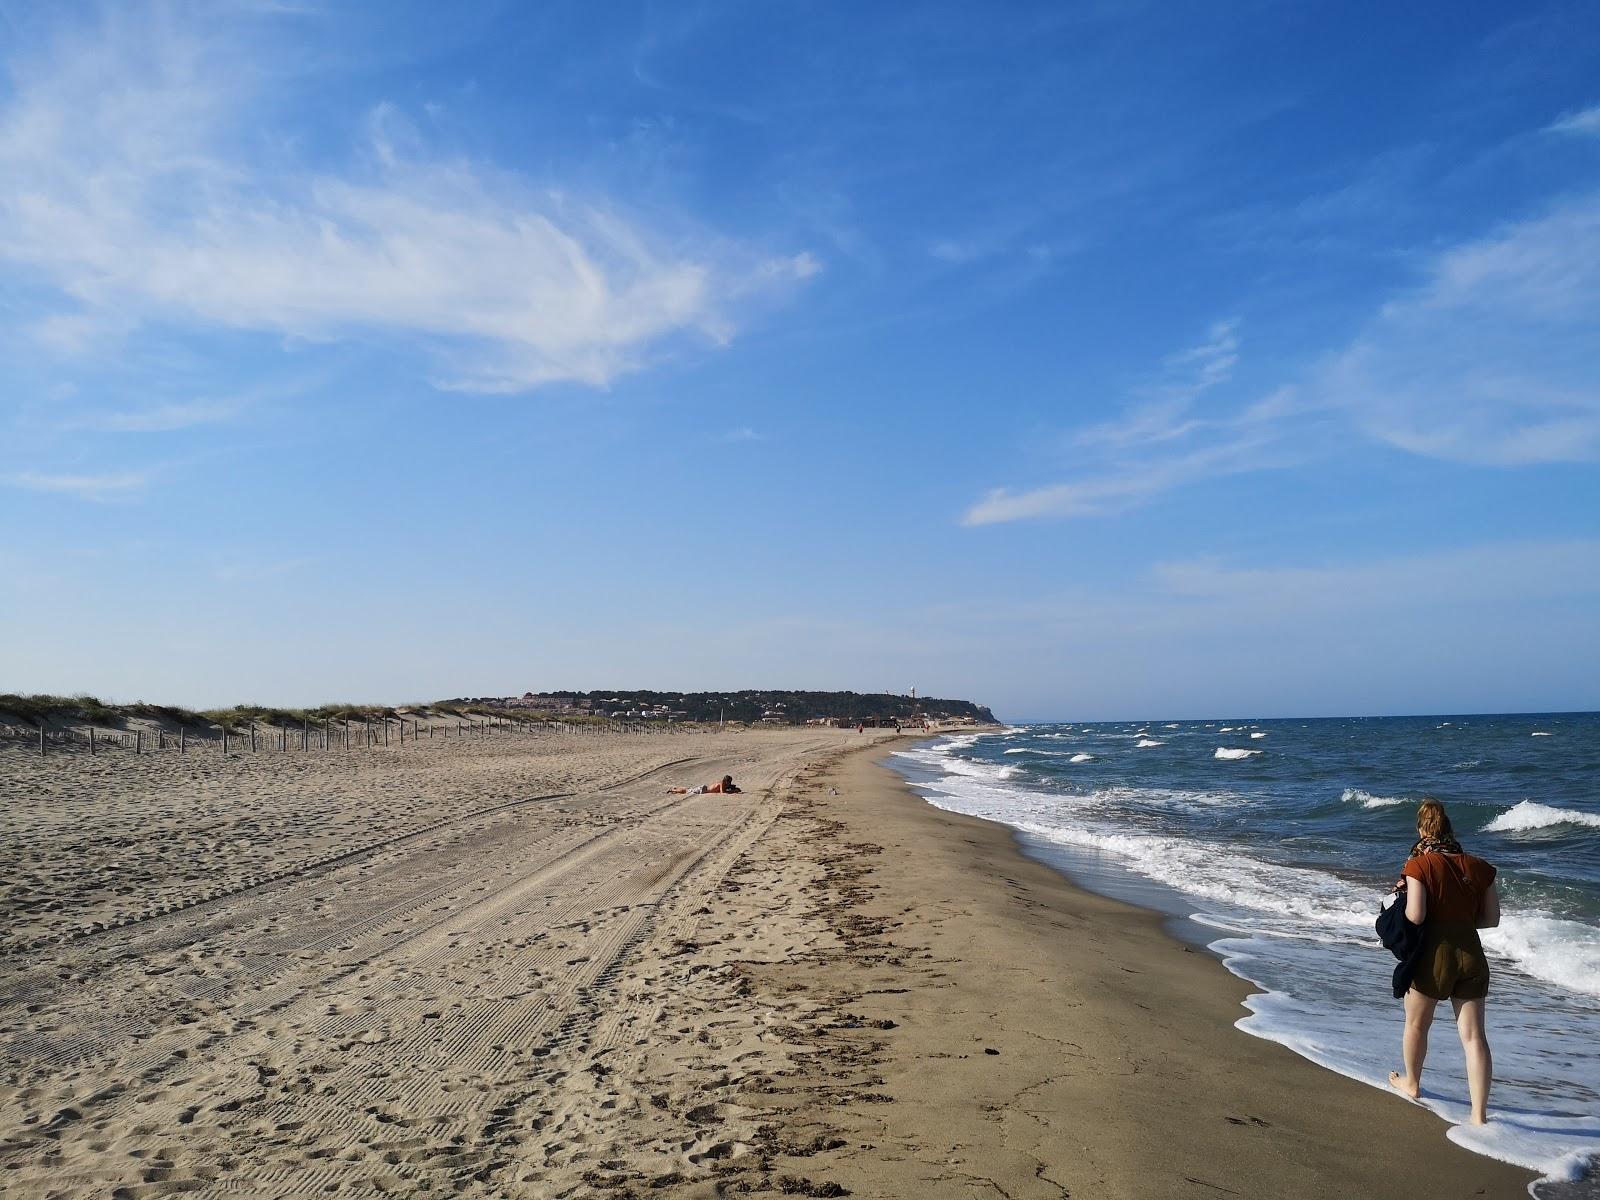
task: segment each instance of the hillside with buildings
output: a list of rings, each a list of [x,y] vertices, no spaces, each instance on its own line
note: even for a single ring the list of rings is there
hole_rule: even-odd
[[[796,724],[833,721],[845,724],[932,719],[996,723],[990,709],[970,701],[894,694],[764,689],[721,692],[686,693],[645,690],[613,690],[582,692],[527,692],[520,696],[462,698],[460,702],[568,716],[585,715],[617,719]]]

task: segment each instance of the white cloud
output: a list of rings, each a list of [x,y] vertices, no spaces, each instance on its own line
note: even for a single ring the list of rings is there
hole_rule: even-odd
[[[1170,365],[1192,371],[1192,379],[1178,387],[1188,394],[1197,394],[1228,380],[1237,361],[1240,342],[1237,332],[1239,322],[1236,318],[1217,322],[1210,328],[1206,341],[1169,359]]]
[[[1600,103],[1590,107],[1565,114],[1546,128],[1546,132],[1592,136],[1600,136]]]
[[[1348,413],[1360,429],[1379,440],[1416,454],[1482,465],[1507,466],[1600,459],[1600,195],[1589,195],[1441,254],[1430,263],[1423,286],[1386,304],[1352,344],[1319,369],[1311,388]]]
[[[1264,469],[1285,463],[1280,451],[1274,449],[1272,436],[1265,431],[1243,430],[1184,454],[1129,462],[1112,471],[1083,479],[1018,492],[1003,488],[994,489],[965,513],[961,524],[975,526],[1046,517],[1071,517],[1101,515],[1123,511],[1165,492],[1204,479]]]
[[[241,48],[137,18],[14,60],[11,95],[0,107],[0,255],[58,291],[61,311],[41,313],[33,331],[60,350],[97,350],[137,323],[260,331],[319,341],[372,333],[408,337],[434,352],[443,387],[512,392],[562,380],[598,385],[645,364],[664,342],[685,332],[721,344],[735,333],[734,313],[816,274],[821,264],[811,254],[770,255],[701,232],[656,232],[604,199],[573,197],[476,163],[433,155],[390,107],[375,109],[354,167],[312,169],[265,135],[270,97],[252,90],[260,72]]]
[[[1276,466],[1330,453],[1341,427],[1418,456],[1493,467],[1600,461],[1600,192],[1571,198],[1544,213],[1435,254],[1426,261],[1419,285],[1380,306],[1353,341],[1308,370],[1303,379],[1244,409],[1218,416],[1195,413],[1195,398],[1229,380],[1240,350],[1235,322],[1219,322],[1205,343],[1166,361],[1171,375],[1154,388],[1157,398],[1131,407],[1121,417],[1078,432],[1074,443],[1108,455],[1111,463],[1097,475],[1022,492],[996,488],[965,513],[963,524],[977,525],[1040,517],[1076,517],[1117,512],[1201,480]]]
[[[8,481],[14,486],[29,490],[70,495],[86,500],[103,501],[126,498],[143,489],[149,481],[149,472],[125,471],[99,474],[85,474],[24,472],[11,476]]]
[[[1290,459],[1278,442],[1277,423],[1295,407],[1284,393],[1237,412],[1214,416],[1195,415],[1195,402],[1201,395],[1229,381],[1239,356],[1238,320],[1230,319],[1213,323],[1203,342],[1166,358],[1162,377],[1143,391],[1158,398],[1135,405],[1119,418],[1081,430],[1073,439],[1074,447],[1090,449],[1101,461],[1097,471],[1082,478],[1027,490],[993,489],[964,513],[961,524],[974,526],[1028,519],[1103,515],[1127,510],[1168,491],[1205,479],[1282,466]]]
[[[1078,445],[1123,448],[1173,441],[1212,426],[1217,423],[1190,416],[1196,398],[1229,380],[1239,357],[1240,342],[1237,318],[1214,323],[1204,342],[1167,358],[1165,378],[1146,390],[1157,398],[1135,406],[1124,416],[1080,431],[1074,439]]]

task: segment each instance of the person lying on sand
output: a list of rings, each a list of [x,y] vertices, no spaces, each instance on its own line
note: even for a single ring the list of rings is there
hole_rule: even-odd
[[[676,787],[668,789],[669,794],[684,794],[688,795],[707,794],[736,794],[742,790],[734,784],[732,775],[726,775],[718,782],[708,785],[700,785],[694,788]]]

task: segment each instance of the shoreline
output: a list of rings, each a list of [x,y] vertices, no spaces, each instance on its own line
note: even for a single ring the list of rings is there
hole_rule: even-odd
[[[0,1029],[0,1167],[20,1192],[69,1197],[171,1190],[275,1196],[441,1192],[481,1197],[704,1197],[739,1195],[1214,1197],[1218,1195],[1523,1196],[1533,1175],[1452,1146],[1432,1116],[1233,1028],[1249,988],[1210,954],[1171,937],[1160,914],[1090,893],[1024,852],[1009,827],[928,805],[883,760],[921,736],[753,731],[618,739],[520,738],[377,755],[212,760],[0,757],[26,801],[0,833],[15,838],[21,876],[6,903],[47,936],[0,947],[7,1003]],[[747,787],[742,795],[670,795],[666,787],[730,773]],[[182,843],[188,855],[148,855],[150,846]]]
[[[892,746],[848,756],[820,777],[809,804],[840,845],[879,848],[856,851],[855,922],[882,925],[871,946],[841,953],[800,977],[829,994],[858,996],[870,1035],[861,1037],[886,1102],[830,1104],[805,1115],[836,1130],[846,1144],[830,1164],[829,1180],[859,1195],[971,1195],[978,1186],[1008,1196],[1152,1196],[1344,1194],[1378,1198],[1426,1195],[1526,1196],[1537,1174],[1457,1147],[1434,1114],[1318,1066],[1285,1047],[1234,1028],[1253,989],[1212,953],[1187,945],[1166,929],[1167,915],[1093,893],[1027,853],[1008,826],[935,808],[884,762]]]

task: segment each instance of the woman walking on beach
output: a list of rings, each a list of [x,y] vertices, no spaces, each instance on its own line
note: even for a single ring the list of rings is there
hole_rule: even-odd
[[[1477,930],[1496,927],[1501,919],[1495,866],[1462,850],[1442,804],[1429,798],[1420,805],[1417,816],[1418,841],[1414,844],[1397,888],[1404,888],[1406,920],[1422,927],[1422,947],[1415,976],[1405,996],[1404,1073],[1390,1072],[1390,1085],[1412,1099],[1417,1099],[1434,1010],[1439,1000],[1451,1000],[1465,1056],[1474,1125],[1486,1123],[1493,1060],[1485,1031],[1484,1016],[1490,973]]]

